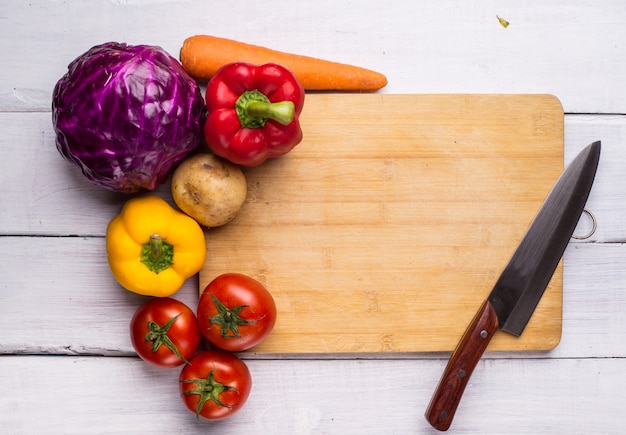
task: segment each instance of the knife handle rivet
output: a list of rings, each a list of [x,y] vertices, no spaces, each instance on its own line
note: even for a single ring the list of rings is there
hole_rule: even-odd
[[[449,414],[445,411],[443,411],[442,413],[441,411],[440,418],[443,420],[447,419],[448,415]]]
[[[489,333],[485,330],[482,330],[480,333],[480,337],[484,339],[487,338],[488,334]]]
[[[459,370],[458,374],[460,378],[464,378],[466,375],[466,371],[462,369],[460,370]]]

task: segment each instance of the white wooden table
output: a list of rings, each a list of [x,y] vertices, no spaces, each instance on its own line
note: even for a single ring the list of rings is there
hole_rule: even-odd
[[[120,289],[110,274],[104,255],[104,228],[126,199],[88,184],[55,150],[50,111],[51,91],[70,61],[90,47],[109,40],[159,45],[176,55],[186,36],[208,33],[384,71],[389,80],[385,93],[552,93],[561,100],[565,113],[565,164],[583,147],[594,140],[602,140],[602,159],[588,206],[598,219],[598,229],[590,239],[571,242],[564,257],[563,329],[561,344],[552,352],[488,352],[473,375],[450,432],[462,434],[616,434],[625,431],[626,373],[626,4],[623,0],[495,1],[472,2],[429,0],[278,2],[175,0],[22,1],[0,0],[0,355],[0,432],[11,434],[50,433],[131,433],[136,434],[193,433],[302,434],[433,433],[423,414],[449,354],[323,356],[291,359],[245,354],[255,382],[249,402],[239,414],[218,424],[195,420],[178,399],[177,368],[164,371],[150,367],[134,355],[127,332],[129,319],[143,298]],[[197,298],[197,279],[190,280],[176,296],[192,306]],[[501,27],[496,14],[511,22],[508,28]],[[579,231],[584,233],[589,222],[581,221]],[[158,191],[167,198],[167,187]]]

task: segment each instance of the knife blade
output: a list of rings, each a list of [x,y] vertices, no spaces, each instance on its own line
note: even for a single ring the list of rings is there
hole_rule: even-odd
[[[466,386],[473,371],[496,331],[500,329],[517,336],[522,334],[558,265],[583,211],[595,177],[600,155],[601,143],[597,141],[584,148],[568,166],[555,183],[501,275],[465,331],[449,360],[424,416],[434,428],[444,432],[449,428]]]

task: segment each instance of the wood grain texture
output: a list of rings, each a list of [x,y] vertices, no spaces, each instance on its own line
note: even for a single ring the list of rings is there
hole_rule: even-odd
[[[287,156],[246,172],[249,188],[248,198],[237,218],[226,226],[206,231],[208,256],[200,275],[200,290],[214,277],[225,272],[242,272],[261,280],[275,296],[280,317],[270,338],[257,347],[259,352],[294,353],[452,351],[467,324],[488,293],[563,168],[563,113],[558,99],[542,95],[309,95],[301,120],[306,139]],[[491,350],[552,350],[560,340],[562,273],[559,269],[521,339],[500,333],[493,341]]]
[[[326,0],[303,2],[292,8],[281,8],[279,1],[240,2],[193,0],[123,0],[11,2],[4,0],[0,33],[0,55],[4,60],[0,75],[0,111],[49,110],[50,94],[55,82],[65,71],[70,61],[93,45],[112,40],[138,44],[146,43],[160,45],[176,57],[185,38],[191,35],[208,33],[282,50],[361,66],[384,73],[390,81],[383,93],[550,93],[558,96],[568,113],[626,113],[626,91],[618,84],[626,74],[626,45],[621,44],[626,11],[621,0],[547,2],[542,1],[486,0],[479,4],[455,4],[434,0],[411,2],[403,0],[361,1],[357,11],[349,3]],[[495,15],[505,17],[511,24],[504,30]]]
[[[492,338],[498,329],[498,317],[490,302],[486,300],[478,311],[460,340],[450,359],[434,392],[425,414],[426,418],[433,427],[441,431],[445,431],[449,429],[465,389],[469,382],[472,374]]]
[[[128,325],[133,312],[146,299],[123,290],[113,279],[104,258],[104,242],[103,238],[59,237],[6,237],[0,237],[0,252],[11,252],[11,258],[0,263],[0,304],[6,312],[0,318],[0,330],[5,331],[0,343],[0,354],[42,354],[127,356],[134,354],[128,334]],[[623,315],[626,310],[626,251],[621,244],[576,243],[569,244],[564,260],[563,328],[561,344],[549,352],[487,352],[485,358],[625,358],[626,319]],[[247,354],[247,358],[389,358],[437,358],[437,353],[399,353],[317,354],[295,355],[266,354],[254,351]],[[191,306],[197,303],[198,279],[192,279],[174,296]],[[461,318],[458,334],[459,338],[465,327]],[[45,313],[32,307],[39,307],[45,304]]]
[[[103,236],[108,221],[119,212],[127,196],[108,192],[89,183],[80,173],[78,169],[61,158],[55,147],[50,113],[30,113],[0,112],[0,149],[7,157],[0,160],[0,183],[11,188],[0,190],[0,201],[11,206],[0,207],[0,234],[5,235]],[[592,237],[584,242],[605,243],[626,241],[626,227],[623,223],[623,218],[626,214],[626,191],[623,180],[626,155],[626,116],[586,115],[566,115],[564,128],[565,142],[565,163],[569,162],[583,147],[596,140],[602,140],[602,157],[588,206],[598,219],[599,227]],[[157,193],[172,203],[169,184],[157,188]],[[25,173],[31,178],[21,179]]]
[[[150,367],[137,358],[2,356],[0,360],[0,382],[8,393],[0,396],[4,432],[12,434],[38,434],[45,423],[45,434],[162,434],[166,433],[205,434],[368,434],[377,433],[400,434],[428,434],[435,433],[422,415],[445,361],[441,360],[298,360],[248,361],[254,384],[246,406],[230,419],[219,422],[198,421],[182,404],[178,396],[177,369],[160,369]],[[621,398],[626,385],[623,375],[623,361],[616,359],[532,360],[532,372],[528,360],[489,359],[479,363],[449,433],[470,435],[535,434],[622,434],[623,428],[615,418],[622,410]],[[45,402],[46,407],[37,418],[33,418],[32,405]]]

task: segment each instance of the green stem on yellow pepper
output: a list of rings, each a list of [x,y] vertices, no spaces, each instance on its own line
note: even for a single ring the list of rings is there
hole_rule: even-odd
[[[170,267],[173,263],[174,247],[157,234],[152,234],[148,242],[142,245],[142,248],[140,261],[150,270],[157,274]]]

